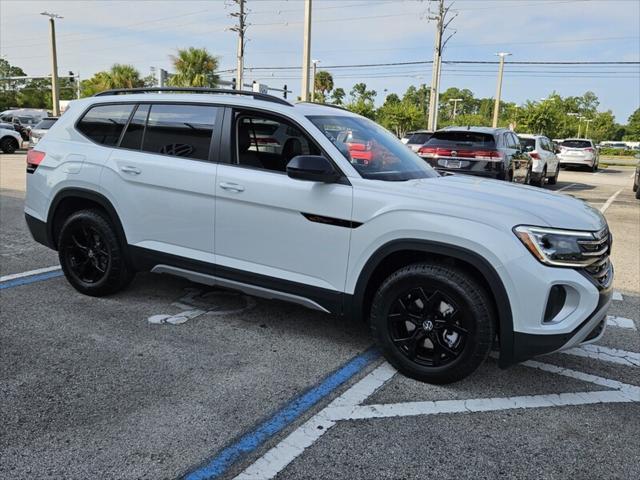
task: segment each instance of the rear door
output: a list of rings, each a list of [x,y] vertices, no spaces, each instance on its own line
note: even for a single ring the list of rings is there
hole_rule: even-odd
[[[212,105],[200,104],[144,103],[137,106],[116,148],[112,152],[102,174],[102,185],[108,190],[123,224],[128,244],[147,250],[214,264],[214,230],[216,162],[218,134],[222,109]]]

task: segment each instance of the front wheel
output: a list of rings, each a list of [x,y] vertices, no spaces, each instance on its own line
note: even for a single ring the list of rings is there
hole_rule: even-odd
[[[58,243],[59,260],[63,271],[67,279],[75,289],[84,294],[92,296],[102,296],[114,293],[126,287],[134,277],[134,272],[128,267],[122,246],[118,240],[117,234],[108,217],[98,210],[83,210],[74,213],[65,221],[60,232]]]
[[[495,334],[492,303],[484,288],[471,276],[458,268],[439,264],[417,263],[398,270],[383,282],[373,299],[370,322],[373,335],[388,361],[402,373],[412,378],[429,383],[440,384],[455,382],[468,376],[484,362],[490,351]]]

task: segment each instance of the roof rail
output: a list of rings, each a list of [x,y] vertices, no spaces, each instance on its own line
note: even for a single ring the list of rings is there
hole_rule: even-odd
[[[349,111],[348,109],[342,106],[337,105],[333,104],[329,104],[307,101],[298,101],[300,102],[296,102],[296,104],[308,104],[321,106],[334,108],[339,109],[345,111]]]
[[[101,96],[127,94],[161,92],[174,92],[194,93],[215,94],[238,95],[254,97],[254,99],[276,103],[289,106],[293,105],[285,100],[275,96],[258,92],[238,90],[213,88],[199,87],[142,87],[140,88],[118,89],[107,90],[95,94],[94,96]]]

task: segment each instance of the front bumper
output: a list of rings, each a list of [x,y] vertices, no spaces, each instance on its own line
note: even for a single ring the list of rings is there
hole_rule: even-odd
[[[539,355],[547,354],[575,347],[581,344],[592,343],[600,339],[603,335],[606,328],[607,312],[612,299],[613,289],[609,288],[600,292],[598,303],[593,313],[571,332],[560,334],[543,335],[514,332],[513,343],[513,363],[518,363]]]

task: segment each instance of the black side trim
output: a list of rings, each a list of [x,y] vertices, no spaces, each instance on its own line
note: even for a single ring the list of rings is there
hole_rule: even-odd
[[[403,250],[408,251],[412,250],[455,258],[471,265],[478,270],[485,280],[490,289],[496,304],[499,322],[500,336],[500,350],[499,367],[504,368],[515,363],[514,358],[513,318],[508,296],[505,288],[499,276],[494,268],[488,261],[478,254],[468,249],[438,242],[421,240],[396,240],[388,243],[379,248],[368,261],[359,276],[353,297],[353,304],[344,306],[356,317],[361,316],[364,309],[364,300],[366,288],[373,273],[385,258],[392,254]]]
[[[320,223],[354,229],[362,225],[362,223],[349,220],[342,219],[324,216],[314,214],[310,213],[301,212],[302,215],[310,221],[316,223]]]
[[[57,250],[56,240],[54,237],[53,229],[55,216],[62,201],[69,198],[77,198],[89,200],[98,204],[107,212],[112,223],[115,227],[123,247],[127,245],[126,236],[118,215],[115,209],[109,200],[105,196],[93,191],[74,187],[61,190],[55,197],[50,206],[48,213],[46,227],[47,246]]]
[[[135,270],[148,271],[157,265],[162,264],[197,272],[281,292],[299,296],[312,300],[334,314],[342,315],[345,294],[341,292],[307,285],[299,283],[240,270],[191,259],[140,247],[128,245],[129,253]]]
[[[30,215],[25,213],[25,217],[26,223],[30,232],[32,236],[35,241],[48,247],[53,248],[49,241],[47,237],[47,227],[46,223]]]
[[[514,363],[520,362],[536,356],[553,352],[561,348],[585,326],[610,300],[614,291],[610,287],[609,289],[600,291],[598,304],[592,313],[572,331],[564,334],[542,335],[530,334],[514,332]],[[603,325],[599,324],[593,330],[601,329]],[[590,334],[598,333],[597,331]]]

